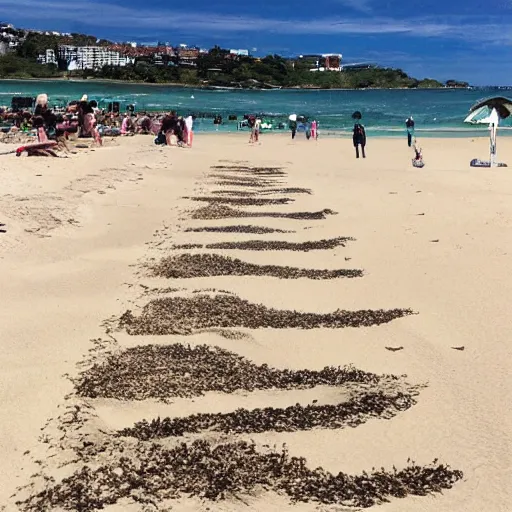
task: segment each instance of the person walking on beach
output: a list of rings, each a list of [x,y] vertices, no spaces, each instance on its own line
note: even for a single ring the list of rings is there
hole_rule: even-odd
[[[318,138],[318,133],[317,128],[318,130],[318,125],[316,120],[313,120],[311,123],[311,137],[315,140],[319,139]]]
[[[366,158],[365,152],[366,140],[366,135],[365,130],[363,125],[358,122],[354,125],[353,134],[353,143],[356,150],[356,158],[360,158],[359,151],[359,146],[361,146],[362,158]]]
[[[192,147],[193,139],[193,125],[194,119],[192,115],[189,115],[185,120],[186,127],[187,131],[187,137],[186,142],[188,147]]]
[[[406,121],[406,125],[408,141],[408,146],[410,147],[412,146],[413,136],[414,138],[415,123],[412,116],[410,116]]]
[[[249,127],[251,131],[250,136],[249,143],[253,143],[255,142],[256,132],[256,118],[254,115],[250,115],[247,120],[248,127]]]
[[[254,143],[258,143],[259,141],[259,136],[262,122],[260,118],[257,118],[255,122],[254,133]]]
[[[297,121],[292,119],[291,121],[290,119],[289,127],[291,131],[292,140],[295,139],[296,134],[297,130]]]

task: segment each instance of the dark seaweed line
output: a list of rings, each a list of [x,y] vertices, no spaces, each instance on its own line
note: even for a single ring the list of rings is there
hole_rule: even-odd
[[[243,197],[222,197],[216,196],[214,197],[184,197],[184,199],[189,199],[198,202],[204,202],[212,204],[218,203],[223,204],[232,204],[244,206],[260,206],[288,204],[295,201],[293,198],[257,198],[249,197],[251,198]]]
[[[183,254],[176,256],[164,258],[157,264],[152,267],[153,275],[170,279],[219,276],[269,276],[284,279],[297,279],[302,278],[315,279],[358,278],[363,276],[363,271],[355,269],[345,269],[329,270],[296,268],[287,266],[259,265],[247,263],[240,260],[217,254]]]
[[[175,397],[192,398],[212,391],[227,393],[272,389],[290,390],[295,389],[308,389],[318,386],[342,386],[348,383],[377,384],[383,381],[393,382],[399,379],[392,375],[378,375],[362,371],[351,367],[327,367],[319,371],[305,369],[301,370],[276,369],[265,365],[258,365],[237,354],[220,348],[203,345],[192,347],[180,344],[171,345],[145,345],[137,346],[109,356],[105,361],[96,363],[90,368],[82,372],[74,385],[79,396],[91,398],[110,398],[122,400],[144,400],[153,398],[164,399]]]
[[[233,226],[214,226],[210,227],[190,228],[185,229],[185,232],[204,232],[227,233],[248,233],[259,234],[282,233],[293,233],[293,231],[289,231],[265,227],[256,226],[248,225],[235,225]]]
[[[205,414],[196,414],[181,418],[158,418],[150,422],[144,421],[136,423],[134,427],[121,430],[118,435],[129,437],[135,437],[141,440],[169,437],[179,437],[189,433],[198,433],[208,431],[221,432],[227,434],[238,434],[261,433],[270,431],[281,432],[291,432],[309,430],[316,428],[331,429],[339,429],[349,426],[354,427],[366,422],[369,418],[385,416],[387,420],[397,413],[408,409],[416,403],[411,395],[399,392],[392,396],[378,391],[353,398],[347,402],[334,405],[313,405],[303,406],[299,404],[285,408],[239,409],[231,413]]]
[[[218,328],[245,328],[256,329],[265,328],[286,329],[290,328],[305,329],[325,328],[336,329],[351,327],[367,327],[384,324],[415,313],[409,309],[347,311],[342,309],[328,314],[305,313],[288,310],[278,310],[259,304],[254,304],[235,296],[221,295],[212,296],[206,295],[199,295],[193,298],[179,297],[169,297],[152,300],[144,307],[140,316],[135,317],[129,309],[120,317],[119,328],[125,328],[129,335],[152,335],[189,334],[199,329]]]
[[[282,241],[274,241],[254,240],[242,242],[225,242],[205,245],[197,244],[192,244],[174,245],[173,249],[181,250],[186,249],[200,249],[204,248],[211,249],[238,250],[263,251],[269,251],[273,250],[282,251],[286,250],[308,252],[312,250],[329,250],[338,247],[345,247],[347,242],[356,240],[354,238],[348,237],[340,237],[330,240],[321,240],[312,242],[294,243]]]
[[[273,491],[286,493],[293,502],[314,502],[361,507],[368,507],[389,501],[390,496],[402,498],[410,494],[421,496],[451,488],[458,481],[463,478],[463,473],[436,462],[429,466],[423,467],[412,464],[400,471],[395,468],[390,471],[381,470],[354,476],[341,473],[334,475],[321,468],[312,470],[307,467],[304,458],[290,457],[287,451],[262,453],[256,450],[256,445],[242,441],[213,446],[206,441],[196,441],[192,444],[182,443],[177,447],[169,449],[158,444],[138,442],[136,458],[121,457],[115,465],[93,468],[86,466],[65,478],[57,485],[47,488],[21,504],[26,512],[38,512],[58,507],[70,510],[90,511],[100,509],[129,497],[136,491],[139,501],[194,496],[211,500],[222,499],[234,494],[252,491],[262,486]]]
[[[337,215],[337,212],[327,209],[317,212],[298,212],[288,213],[266,212],[247,212],[239,210],[223,205],[209,205],[194,211],[191,217],[194,219],[213,220],[225,218],[255,218],[259,217],[278,218],[285,218],[297,220],[321,220],[326,218],[326,215]]]

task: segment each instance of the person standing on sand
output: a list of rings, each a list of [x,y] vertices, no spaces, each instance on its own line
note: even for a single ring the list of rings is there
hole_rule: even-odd
[[[414,135],[415,127],[415,123],[412,116],[410,116],[406,121],[406,125],[408,141],[408,146],[410,147],[412,146],[412,142]]]
[[[360,158],[359,153],[359,146],[361,146],[362,158],[366,158],[365,152],[366,140],[366,135],[365,130],[363,125],[358,122],[354,125],[353,134],[353,143],[356,150],[356,158]]]
[[[186,143],[188,147],[192,147],[193,139],[193,123],[194,119],[192,115],[189,115],[185,120],[186,130],[187,128],[187,134]]]
[[[289,124],[289,127],[291,131],[292,140],[295,139],[296,134],[297,130],[297,121],[295,120],[291,120]]]
[[[311,137],[315,140],[319,139],[318,138],[318,136],[317,127],[318,127],[316,119],[311,122]]]
[[[256,117],[252,115],[251,114],[248,118],[247,123],[248,121],[248,127],[249,127],[251,131],[250,136],[249,143],[253,143],[255,142],[256,132]]]
[[[261,127],[261,123],[262,123],[261,119],[257,118],[255,123],[254,132],[254,143],[258,143],[259,141],[259,136]]]

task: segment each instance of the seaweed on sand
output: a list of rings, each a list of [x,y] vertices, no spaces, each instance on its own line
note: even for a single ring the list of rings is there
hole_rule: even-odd
[[[318,220],[325,219],[327,215],[336,215],[337,213],[329,209],[325,209],[317,212],[294,212],[290,213],[268,212],[247,212],[224,205],[220,205],[208,204],[210,205],[198,209],[193,212],[192,219],[212,220],[226,218],[254,218],[258,217],[279,218],[285,218],[297,220]]]
[[[319,280],[324,280],[340,278],[353,278],[362,277],[363,271],[355,269],[341,269],[331,270],[295,268],[290,266],[260,265],[248,263],[240,260],[217,254],[181,254],[164,258],[151,269],[155,276],[167,278],[187,278],[221,276],[269,276],[284,279],[296,279],[305,278]]]
[[[239,242],[224,242],[204,245],[196,244],[176,245],[172,247],[175,249],[204,248],[211,249],[236,250],[265,251],[289,251],[308,252],[314,250],[330,250],[340,246],[345,248],[347,241],[352,241],[355,239],[348,237],[340,237],[333,239],[327,239],[316,241],[312,241],[296,243],[283,241],[275,241],[255,240]]]
[[[140,442],[134,447],[135,455],[119,454],[118,460],[94,467],[84,466],[57,484],[50,482],[42,492],[19,504],[25,512],[59,509],[78,511],[94,511],[130,498],[144,503],[186,496],[195,496],[210,500],[219,500],[264,488],[288,495],[292,502],[311,502],[329,505],[368,507],[390,501],[390,497],[403,498],[409,495],[424,496],[452,488],[455,483],[463,478],[462,472],[436,462],[427,466],[411,464],[403,469],[380,470],[353,476],[343,473],[333,474],[321,468],[311,469],[307,467],[305,458],[292,457],[284,447],[280,453],[272,450],[259,451],[254,443],[242,441],[214,445],[206,440],[198,440],[191,443],[183,443],[170,449],[155,442]]]
[[[169,297],[152,300],[144,307],[140,316],[136,317],[129,310],[122,315],[119,325],[132,335],[151,335],[188,334],[199,329],[241,327],[253,329],[266,328],[282,329],[287,328],[309,329],[320,328],[336,329],[350,327],[367,327],[388,323],[396,319],[413,314],[410,309],[372,310],[362,310],[354,311],[338,310],[327,314],[307,313],[289,310],[277,310],[230,295],[198,295],[192,298],[184,297]]]
[[[378,375],[356,369],[350,366],[342,367],[326,367],[320,371],[307,369],[299,370],[278,369],[263,365],[259,365],[233,352],[216,347],[201,345],[194,347],[181,344],[163,345],[153,345],[149,344],[134,347],[109,355],[104,361],[98,362],[83,372],[75,384],[78,395],[90,398],[111,398],[121,400],[166,399],[174,397],[197,397],[211,391],[230,393],[242,390],[247,391],[274,389],[308,389],[318,386],[341,386],[348,383],[369,384],[375,385],[384,382],[394,382],[400,379],[393,375]]]

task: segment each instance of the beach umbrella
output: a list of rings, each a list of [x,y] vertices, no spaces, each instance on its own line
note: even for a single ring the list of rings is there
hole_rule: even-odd
[[[505,97],[491,97],[479,101],[470,108],[470,112],[468,116],[465,120],[465,122],[476,123],[483,122],[478,120],[483,115],[489,115],[494,108],[501,119],[505,119],[512,115],[512,100]]]
[[[352,119],[356,120],[360,120],[362,119],[362,115],[360,111],[355,111],[352,115]]]
[[[501,167],[507,165],[496,162],[496,150],[497,132],[500,119],[507,119],[512,113],[512,100],[504,97],[490,97],[482,100],[473,105],[470,109],[470,113],[463,122],[474,124],[488,124],[490,131],[490,159],[487,163],[476,159],[471,162],[471,166],[486,167]]]

